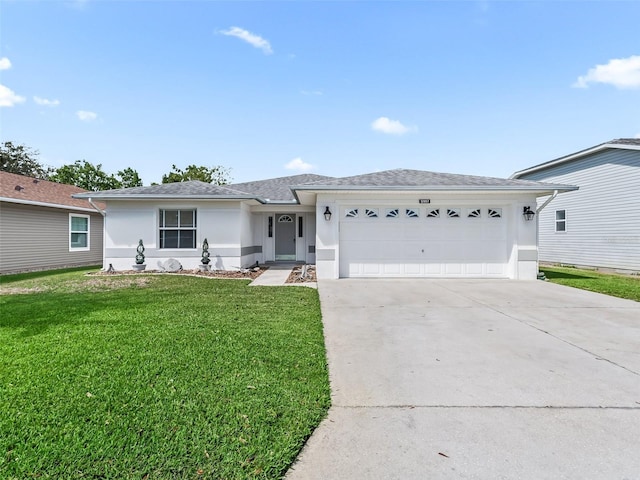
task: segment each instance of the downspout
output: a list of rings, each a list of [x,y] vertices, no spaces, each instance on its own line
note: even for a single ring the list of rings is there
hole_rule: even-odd
[[[539,207],[536,209],[536,213],[539,214],[539,212],[543,210],[551,201],[555,199],[558,194],[558,190],[554,190],[553,194]]]
[[[539,214],[549,203],[555,199],[558,194],[558,190],[554,190],[553,194],[539,207],[536,210],[536,248],[539,249]],[[539,260],[538,263],[538,271],[537,278],[540,280],[546,280],[544,273],[540,272],[539,267]]]
[[[92,198],[88,198],[88,201],[94,209],[100,213],[103,217],[106,217],[106,212],[102,210],[93,202]]]
[[[102,215],[103,219],[103,250],[102,254],[103,264],[103,269],[105,268],[104,263],[105,259],[106,247],[106,230],[105,226],[106,220],[105,221],[106,216],[106,212],[98,207],[93,201],[92,198],[88,198],[87,200],[94,209]],[[110,264],[110,268],[112,268],[111,266]]]

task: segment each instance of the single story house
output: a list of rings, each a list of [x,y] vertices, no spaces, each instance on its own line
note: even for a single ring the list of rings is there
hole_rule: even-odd
[[[139,239],[144,242],[147,263],[153,268],[158,263],[174,257],[188,270],[200,265],[202,243],[207,238],[213,268],[229,270],[265,262],[292,261],[315,264],[318,278],[361,277],[453,277],[535,279],[537,274],[536,222],[527,220],[535,213],[536,197],[577,189],[573,186],[529,181],[397,169],[343,178],[307,174],[220,186],[195,181],[77,194],[76,198],[106,202],[104,268],[111,264],[117,270],[131,269]]]
[[[42,270],[77,266],[100,265],[103,259],[103,217],[86,199],[72,199],[72,195],[87,191],[77,187],[6,172],[0,170],[0,274],[34,270]]]
[[[573,191],[560,196],[539,215],[539,259],[544,262],[611,269],[625,272],[640,273],[640,139],[623,138],[614,140],[525,169],[513,174],[510,178],[557,183],[568,183],[579,186],[579,190]],[[548,197],[539,197],[539,204],[544,203]]]

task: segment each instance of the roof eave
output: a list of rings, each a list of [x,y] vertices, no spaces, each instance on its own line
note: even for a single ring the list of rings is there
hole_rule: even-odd
[[[292,187],[294,195],[298,198],[296,191],[316,191],[320,192],[335,191],[356,191],[360,192],[365,191],[390,191],[394,192],[401,191],[421,192],[428,191],[441,191],[474,192],[478,191],[483,192],[516,192],[520,191],[527,192],[547,192],[556,190],[561,192],[577,190],[578,186],[566,185],[551,185],[496,186],[485,185],[464,186],[466,185],[435,185],[413,186],[309,186]]]
[[[193,195],[169,194],[137,194],[115,195],[101,195],[99,192],[87,194],[76,194],[72,195],[73,198],[86,199],[90,198],[103,201],[108,200],[240,200],[255,200],[262,204],[269,203],[267,200],[260,197],[249,195],[239,196],[241,195],[209,195],[197,194]]]
[[[640,145],[633,145],[610,143],[605,143],[600,145],[552,160],[513,173],[509,178],[512,179],[519,179],[524,175],[532,173],[559,165],[576,160],[582,157],[594,154],[604,150],[612,148],[617,149],[636,150],[640,150]]]
[[[52,208],[68,210],[80,211],[87,212],[95,212],[95,209],[88,207],[83,207],[68,205],[51,203],[38,201],[18,199],[13,198],[9,197],[0,197],[0,201],[3,202],[19,204]]]

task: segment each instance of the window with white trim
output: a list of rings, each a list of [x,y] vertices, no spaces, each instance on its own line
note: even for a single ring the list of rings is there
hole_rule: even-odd
[[[559,232],[561,233],[566,232],[566,210],[556,210],[555,213],[555,232]]]
[[[196,248],[196,243],[197,213],[195,209],[182,209],[178,210],[162,209],[159,212],[159,223],[160,249],[172,248],[185,249],[192,249]]]
[[[86,215],[73,214],[69,214],[69,251],[88,251],[90,248],[90,216]]]

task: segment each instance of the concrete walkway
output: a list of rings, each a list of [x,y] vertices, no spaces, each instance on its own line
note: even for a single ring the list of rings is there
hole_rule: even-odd
[[[299,266],[299,264],[293,263],[273,263],[271,264],[266,264],[269,268],[259,276],[251,282],[249,286],[304,286],[313,288],[317,288],[317,282],[294,283],[288,284],[286,282],[294,267]]]
[[[287,480],[337,479],[640,479],[640,303],[547,283],[500,280],[343,280],[321,281],[319,285],[332,391],[332,408],[287,475]]]

